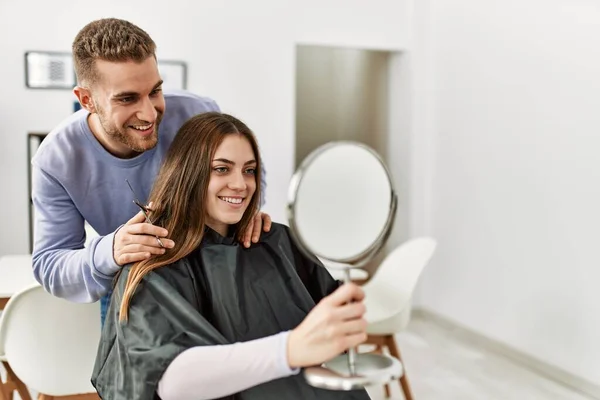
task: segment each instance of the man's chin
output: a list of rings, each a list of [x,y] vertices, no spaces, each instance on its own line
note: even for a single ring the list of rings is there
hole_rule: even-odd
[[[157,134],[156,136],[155,134],[150,137],[142,139],[138,139],[134,141],[130,147],[134,150],[138,152],[142,152],[147,151],[152,149],[157,146],[158,141]]]

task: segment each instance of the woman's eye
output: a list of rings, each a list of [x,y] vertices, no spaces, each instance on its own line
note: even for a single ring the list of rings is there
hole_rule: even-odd
[[[246,170],[245,173],[248,174],[254,175],[256,173],[256,169],[254,168],[250,168]]]
[[[215,167],[214,170],[215,171],[218,173],[226,173],[227,171],[227,167]]]

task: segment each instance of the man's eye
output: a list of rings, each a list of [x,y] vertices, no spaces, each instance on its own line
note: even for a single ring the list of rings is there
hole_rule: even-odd
[[[158,89],[154,89],[151,93],[151,95],[155,96],[155,95],[159,94],[162,90],[162,88],[156,88]]]
[[[132,97],[124,97],[119,99],[119,101],[122,103],[129,103],[133,101],[135,99]]]

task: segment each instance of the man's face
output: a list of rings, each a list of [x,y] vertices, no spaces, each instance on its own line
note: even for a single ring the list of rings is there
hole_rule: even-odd
[[[165,103],[161,87],[162,83],[155,58],[151,56],[139,64],[133,61],[123,62],[112,62],[97,60],[95,66],[100,77],[91,88],[91,101],[98,120],[96,126],[100,125],[102,132],[93,132],[97,137],[100,133],[100,141],[108,151],[116,156],[125,158],[132,157],[156,146],[158,139],[158,127],[165,109]]]

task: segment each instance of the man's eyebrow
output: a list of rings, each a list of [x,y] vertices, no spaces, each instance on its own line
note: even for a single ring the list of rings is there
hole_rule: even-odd
[[[113,98],[132,97],[139,96],[139,93],[131,91],[130,92],[124,91],[126,92],[120,92],[113,96]],[[152,91],[156,90],[158,88],[163,84],[163,80],[161,80],[153,87]]]

